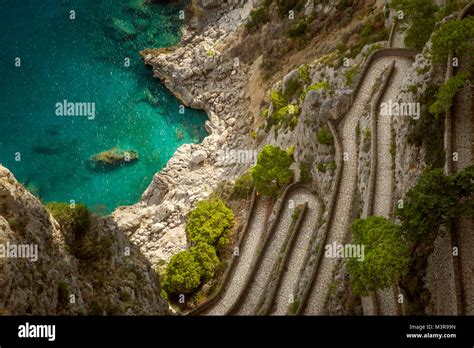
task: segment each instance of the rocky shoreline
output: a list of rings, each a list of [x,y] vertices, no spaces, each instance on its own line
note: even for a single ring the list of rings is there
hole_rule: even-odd
[[[244,115],[248,112],[244,102],[246,85],[250,68],[241,64],[237,65],[233,59],[223,54],[225,47],[238,38],[238,30],[246,20],[252,7],[251,2],[239,1],[219,5],[212,1],[200,1],[200,5],[213,16],[218,16],[218,20],[211,24],[205,25],[201,32],[190,33],[188,28],[183,29],[182,43],[173,49],[141,51],[145,63],[152,66],[154,76],[163,81],[165,85],[184,105],[205,110],[209,118],[205,125],[209,135],[199,144],[185,144],[177,150],[164,169],[155,175],[152,182],[142,196],[141,201],[135,205],[118,208],[111,214],[119,229],[127,234],[132,242],[136,244],[152,263],[156,264],[162,260],[168,261],[172,255],[186,248],[187,243],[184,229],[185,217],[197,202],[207,198],[220,181],[235,178],[248,168],[252,163],[230,164],[226,162],[226,152],[235,149],[250,149],[252,140],[248,135],[248,122]],[[189,26],[197,25],[198,20],[191,19]]]

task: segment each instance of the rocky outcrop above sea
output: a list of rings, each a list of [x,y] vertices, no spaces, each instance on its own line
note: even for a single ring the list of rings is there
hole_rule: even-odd
[[[40,201],[22,186],[6,168],[0,167],[0,313],[16,315],[65,315],[86,314],[105,315],[134,314],[163,315],[168,313],[168,305],[159,297],[160,287],[159,278],[149,262],[108,217],[93,220],[93,228],[82,237],[80,242],[71,243],[58,223],[49,213]]]

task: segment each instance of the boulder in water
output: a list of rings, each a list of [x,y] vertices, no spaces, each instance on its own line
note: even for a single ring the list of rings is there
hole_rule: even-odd
[[[91,157],[88,162],[88,167],[93,170],[98,171],[105,171],[109,170],[129,164],[131,164],[137,161],[139,157],[138,152],[131,150],[122,150],[117,147],[113,147],[113,148],[99,153]]]

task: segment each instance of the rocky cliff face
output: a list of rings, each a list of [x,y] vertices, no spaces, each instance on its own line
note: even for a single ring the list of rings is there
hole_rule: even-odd
[[[0,166],[0,280],[0,313],[5,314],[21,315],[94,314],[148,314],[163,315],[167,313],[167,304],[159,298],[160,286],[157,276],[150,264],[116,227],[108,217],[94,221],[92,230],[86,233],[80,244],[68,244],[59,225],[38,199],[21,186],[7,169]]]

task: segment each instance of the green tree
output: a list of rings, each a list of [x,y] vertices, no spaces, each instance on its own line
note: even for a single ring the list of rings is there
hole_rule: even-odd
[[[409,240],[416,242],[420,241],[431,242],[439,235],[441,226],[447,227],[453,222],[454,218],[460,215],[465,215],[474,216],[474,210],[472,196],[474,192],[474,166],[471,165],[460,172],[449,176],[445,176],[441,168],[435,169],[424,173],[416,185],[411,189],[405,195],[403,208],[397,210],[397,214],[400,218],[402,223],[401,227],[403,232]]]
[[[189,215],[188,222],[186,226],[186,231],[188,238],[192,244],[196,245],[201,242],[206,243],[214,247],[224,247],[230,242],[229,238],[234,221],[234,215],[232,210],[228,208],[222,200],[218,199],[212,199],[197,203],[196,207]]]
[[[471,40],[474,36],[474,17],[470,16],[462,20],[455,20],[449,21],[441,26],[433,35],[432,40],[431,55],[436,62],[441,62],[445,60],[450,50],[457,58],[464,56],[471,57],[474,53],[474,47]]]
[[[164,289],[170,294],[187,294],[192,292],[198,288],[201,283],[202,269],[200,264],[196,260],[193,254],[188,251],[183,251],[173,256],[166,268],[166,274],[163,283]]]
[[[293,172],[290,168],[292,161],[291,156],[285,151],[272,145],[267,145],[262,149],[257,158],[257,163],[251,170],[254,183],[257,191],[263,194],[271,196],[277,194],[279,190],[290,182],[293,177]]]
[[[193,255],[195,259],[199,264],[201,268],[201,282],[205,282],[213,278],[216,271],[220,263],[218,256],[217,256],[215,248],[205,243],[198,243],[198,245],[194,247],[190,248],[189,252]]]
[[[166,268],[165,276],[163,282],[163,287],[166,294],[188,294],[197,290],[201,285],[214,277],[215,273],[219,266],[220,262],[216,254],[215,248],[205,243],[198,243],[198,245],[190,248],[189,250],[183,251],[173,256]]]
[[[355,294],[366,296],[370,293],[378,289],[386,288],[397,284],[401,277],[407,272],[409,263],[409,246],[402,240],[399,226],[382,217],[372,216],[364,220],[360,219],[355,220],[351,227],[353,235],[354,243],[364,246],[364,260],[360,261],[356,258],[349,258],[347,265],[347,269],[349,273],[351,286]]]

